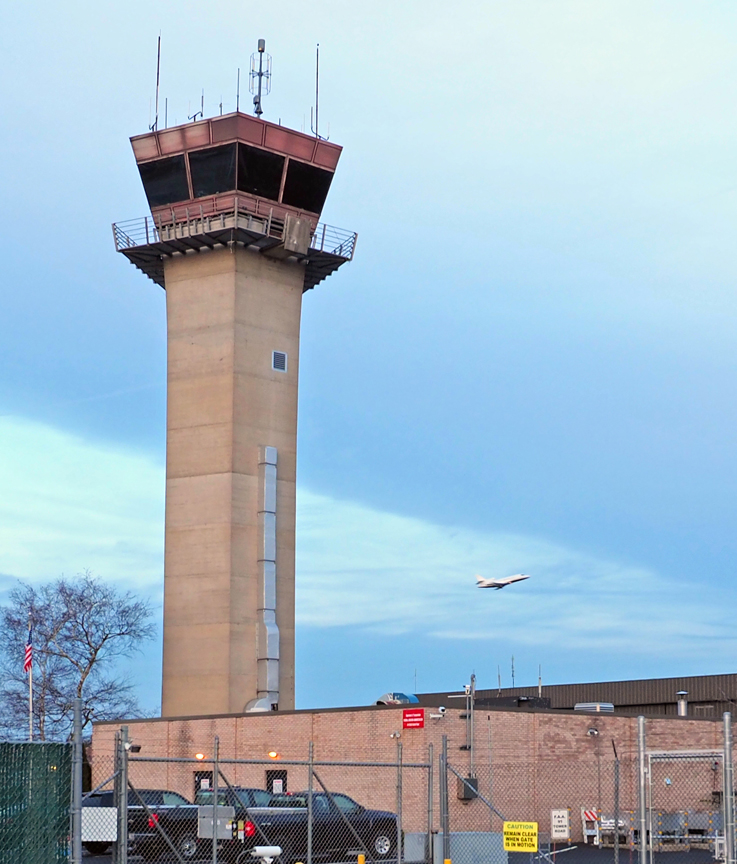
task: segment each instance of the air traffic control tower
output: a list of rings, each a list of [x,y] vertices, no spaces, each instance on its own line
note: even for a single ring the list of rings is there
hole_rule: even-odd
[[[240,113],[234,113],[133,137],[131,143],[152,215],[113,226],[116,248],[166,292],[168,347],[166,501],[162,717],[294,708],[295,484],[300,322],[302,295],[352,258],[357,236],[318,222],[342,150],[338,145]]]

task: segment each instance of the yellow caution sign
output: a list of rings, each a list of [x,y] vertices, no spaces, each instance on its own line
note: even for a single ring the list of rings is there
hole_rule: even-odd
[[[504,850],[512,852],[538,852],[538,822],[517,822],[505,821],[503,824],[503,830]]]

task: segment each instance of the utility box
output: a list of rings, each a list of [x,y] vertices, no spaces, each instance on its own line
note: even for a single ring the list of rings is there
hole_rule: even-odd
[[[216,839],[220,839],[225,840],[232,839],[232,825],[235,815],[235,808],[232,806],[217,806],[217,818]],[[199,839],[213,839],[213,805],[202,805],[198,807],[198,833],[197,835]]]
[[[478,798],[478,778],[474,776],[469,776],[462,779],[458,776],[457,781],[457,799],[463,801],[469,801]]]

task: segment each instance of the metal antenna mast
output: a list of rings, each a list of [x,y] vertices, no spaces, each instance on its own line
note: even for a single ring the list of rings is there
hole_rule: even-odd
[[[265,39],[258,39],[258,53],[251,55],[251,66],[249,88],[254,95],[253,101],[254,105],[254,114],[259,117],[263,114],[262,103],[262,96],[270,94],[271,80],[271,56],[265,52]],[[256,59],[258,55],[258,64]]]
[[[317,139],[319,136],[319,58],[319,43],[316,44],[316,60],[315,83],[315,93],[314,128],[312,125],[312,110],[311,113],[311,130]]]
[[[158,37],[157,58],[156,87],[155,104],[155,115],[154,122],[150,128],[153,132],[158,129],[159,105],[160,70],[161,44],[161,32]]]
[[[311,130],[315,137],[322,140],[329,140],[329,123],[328,126],[328,137],[321,137],[319,134],[319,46],[317,42],[316,51],[315,85],[314,127],[313,124],[313,110],[311,107]]]

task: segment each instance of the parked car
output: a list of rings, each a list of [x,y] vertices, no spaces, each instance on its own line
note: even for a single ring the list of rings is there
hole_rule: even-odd
[[[367,809],[345,794],[320,792],[312,794],[312,858],[319,860],[343,860],[354,853],[367,851],[373,860],[387,858],[396,850],[398,825],[396,815],[390,812]],[[307,850],[308,792],[272,796],[268,807],[249,808],[247,815],[256,827],[258,844],[281,846],[282,851],[281,860],[283,864],[305,859]],[[246,852],[249,840],[244,839],[240,844]]]
[[[182,857],[189,859],[194,858],[197,850],[197,807],[179,793],[161,789],[137,789],[128,791],[128,833],[129,849],[144,856],[158,857],[158,846],[169,848],[155,825],[156,821]],[[115,807],[113,791],[103,791],[90,796],[82,802],[84,807]],[[111,845],[106,843],[88,842],[83,845],[92,854],[104,854]]]

